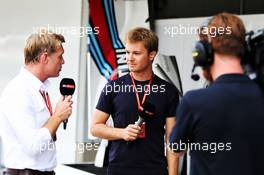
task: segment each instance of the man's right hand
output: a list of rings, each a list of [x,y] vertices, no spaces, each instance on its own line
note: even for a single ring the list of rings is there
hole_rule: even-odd
[[[64,96],[62,96],[58,102],[55,109],[54,116],[59,117],[61,121],[63,121],[67,119],[68,119],[72,112],[72,106],[73,102],[72,100],[72,96],[67,96],[65,99]]]
[[[73,102],[72,100],[72,96],[68,96],[65,98],[62,96],[56,106],[55,111],[53,114],[45,124],[43,127],[46,127],[50,132],[53,138],[56,134],[57,129],[61,123],[62,122],[67,119],[68,119],[72,112],[72,106]]]
[[[131,141],[136,140],[139,134],[140,134],[141,128],[141,127],[134,124],[132,124],[128,125],[125,129],[124,127],[122,134],[122,138],[127,141]]]

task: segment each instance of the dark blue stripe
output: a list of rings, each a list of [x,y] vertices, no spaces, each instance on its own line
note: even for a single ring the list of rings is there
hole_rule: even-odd
[[[109,6],[111,10],[109,10],[113,13],[111,13],[111,17],[113,25],[114,33],[116,40],[119,46],[119,48],[123,48],[123,45],[119,38],[119,35],[117,30],[116,21],[114,10],[114,7],[113,0],[109,0]]]
[[[113,29],[114,27],[112,25],[111,18],[109,10],[109,6],[107,2],[110,0],[104,0],[104,7],[106,14],[107,22],[109,26],[108,26],[110,30],[110,34],[112,43],[114,48],[118,48],[118,43],[117,45]]]
[[[110,65],[106,62],[106,60],[103,55],[100,47],[95,37],[94,33],[92,33],[89,35],[91,40],[91,44],[93,45],[98,56],[98,57],[102,63],[103,67],[111,74],[113,70]]]

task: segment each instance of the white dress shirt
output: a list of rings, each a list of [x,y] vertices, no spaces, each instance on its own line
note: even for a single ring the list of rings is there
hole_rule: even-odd
[[[55,144],[48,129],[43,127],[49,118],[50,114],[43,98],[39,91],[42,90],[47,90],[48,84],[49,84],[48,80],[43,83],[41,81],[25,68],[21,68],[20,72],[7,86],[3,92],[0,103],[0,127],[4,150],[4,163],[7,168],[22,169],[27,168],[42,171],[53,171],[57,163],[56,156],[56,149]]]

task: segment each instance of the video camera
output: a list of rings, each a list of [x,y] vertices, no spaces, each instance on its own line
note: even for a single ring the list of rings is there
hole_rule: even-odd
[[[262,89],[264,92],[264,29],[260,29],[255,32],[251,31],[246,34],[246,44],[245,55],[243,59],[242,60],[242,64],[244,68],[246,74],[259,85]]]

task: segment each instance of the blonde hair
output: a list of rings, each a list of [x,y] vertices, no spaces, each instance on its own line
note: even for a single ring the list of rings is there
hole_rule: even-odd
[[[46,30],[41,30],[37,33],[35,33],[30,36],[27,40],[26,43],[24,50],[25,63],[26,65],[30,63],[38,62],[39,57],[43,52],[47,52],[49,55],[55,52],[60,48],[62,47],[62,43],[66,42],[65,41],[64,36],[59,34],[54,33]]]
[[[150,30],[142,27],[138,27],[131,30],[127,33],[125,38],[125,42],[129,42],[128,41],[133,43],[138,42],[143,42],[144,46],[148,51],[149,53],[153,51],[158,51],[158,38],[156,34]]]

